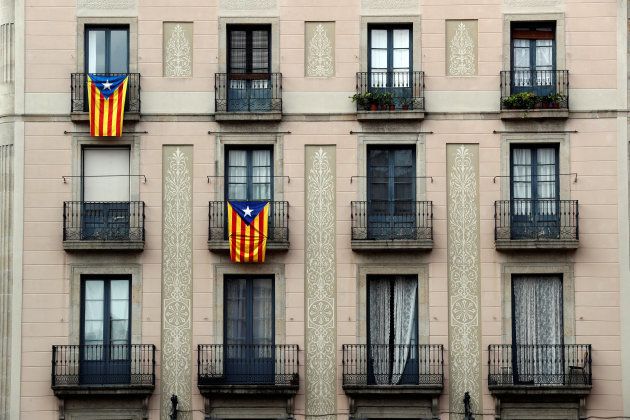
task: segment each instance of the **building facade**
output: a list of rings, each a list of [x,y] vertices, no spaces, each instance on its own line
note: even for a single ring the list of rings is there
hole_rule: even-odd
[[[623,304],[630,299],[628,156],[628,3],[620,0],[490,0],[482,4],[465,0],[210,0],[0,0],[0,419],[426,419],[581,419],[630,417],[630,314]],[[228,201],[269,202],[266,257],[263,263],[231,262]],[[127,74],[123,132],[120,137],[90,135],[88,74],[111,78]]]

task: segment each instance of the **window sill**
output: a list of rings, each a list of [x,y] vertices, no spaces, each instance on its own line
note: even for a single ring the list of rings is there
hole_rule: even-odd
[[[405,395],[412,396],[424,396],[428,397],[439,396],[443,390],[443,385],[438,384],[416,385],[343,385],[343,388],[346,394],[354,397],[363,396],[372,397],[382,395],[395,395],[400,396]]]
[[[384,111],[378,111],[357,111],[357,120],[361,121],[384,120],[423,120],[425,116],[425,110],[406,110]]]
[[[500,117],[503,120],[513,120],[536,119],[567,119],[569,116],[569,109],[525,109],[521,110],[515,109],[508,109],[506,110],[501,110]]]
[[[274,111],[268,112],[218,112],[214,114],[216,121],[234,122],[251,121],[280,121],[282,118],[282,112]]]
[[[534,240],[526,239],[497,239],[495,242],[495,246],[497,250],[511,251],[512,250],[533,250],[537,249],[554,250],[573,250],[579,247],[579,239],[532,239]]]
[[[144,398],[153,394],[155,386],[153,385],[143,385],[122,384],[118,385],[57,385],[52,387],[53,392],[56,396],[61,398],[66,397],[99,396],[120,396]]]
[[[351,240],[351,246],[354,251],[406,251],[404,250],[412,251],[431,250],[433,247],[433,239],[411,240],[400,239],[402,240]]]
[[[89,122],[89,112],[71,112],[70,115],[71,121],[76,122]],[[140,113],[136,112],[125,112],[123,117],[125,122],[134,121],[140,121]]]
[[[540,384],[533,385],[521,384],[503,384],[499,385],[495,384],[487,384],[491,394],[497,396],[520,396],[524,395],[539,396],[549,396],[553,395],[558,396],[570,396],[583,397],[589,395],[591,391],[592,385],[575,383],[577,384],[540,385]]]
[[[139,252],[144,250],[144,241],[116,241],[80,240],[77,241],[73,240],[63,241],[64,250],[70,252],[74,251],[78,252],[91,251],[120,251]]]

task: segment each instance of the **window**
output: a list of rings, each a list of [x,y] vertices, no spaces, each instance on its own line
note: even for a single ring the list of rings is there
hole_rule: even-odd
[[[416,216],[415,187],[415,148],[411,146],[389,147],[378,146],[380,147],[369,147],[367,151],[367,185],[368,239],[415,239]]]
[[[522,383],[552,383],[563,380],[564,365],[563,356],[563,310],[562,277],[558,275],[530,275],[526,276],[513,276],[512,280],[513,360],[513,373],[516,381]]]
[[[418,383],[418,351],[417,292],[418,282],[416,276],[368,276],[368,359],[371,363],[368,367],[368,381],[377,385]]]
[[[512,22],[511,37],[512,83],[512,93],[525,92],[533,92],[540,96],[555,93],[555,71],[555,22]]]
[[[383,88],[392,93],[396,97],[406,94],[406,98],[411,95],[410,86],[411,59],[412,51],[411,46],[412,40],[411,36],[412,32],[410,25],[396,26],[384,26],[377,25],[369,27],[369,43],[368,64],[370,76],[370,87],[375,88]]]
[[[228,25],[228,82],[228,111],[271,111],[272,100],[271,59],[271,27],[267,25]]]
[[[225,329],[224,333],[225,355],[225,370],[227,378],[230,383],[246,383],[250,381],[257,383],[274,382],[274,364],[275,360],[274,335],[274,277],[254,277],[226,276],[224,283],[224,308]]]
[[[511,149],[511,229],[512,239],[532,237],[557,238],[560,234],[560,216],[558,210],[559,191],[558,146],[554,145],[535,146],[523,145],[513,145]]]
[[[129,240],[130,212],[130,148],[95,148],[87,147],[83,149],[81,220],[82,240],[111,240],[116,239]]]
[[[243,149],[227,148],[226,173],[226,194],[227,200],[248,201],[271,201],[273,198],[273,161],[272,150],[268,149]]]
[[[129,73],[129,28],[126,26],[86,26],[85,47],[85,69],[86,73]]]
[[[130,302],[130,279],[126,277],[115,277],[87,276],[82,279],[81,320],[82,318],[81,339],[82,346],[80,379],[83,384],[94,383],[130,383],[130,354],[129,350],[131,309]]]

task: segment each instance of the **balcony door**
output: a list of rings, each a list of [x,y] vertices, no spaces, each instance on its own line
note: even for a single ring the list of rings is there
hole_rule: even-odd
[[[130,148],[121,148],[83,148],[83,165],[81,214],[82,240],[129,240],[130,214]]]
[[[129,73],[129,29],[125,26],[87,26],[85,32],[85,73]]]
[[[410,25],[400,26],[370,26],[368,40],[369,46],[368,63],[370,92],[390,92],[394,97],[396,106],[400,106],[399,99],[412,97],[411,79],[412,65],[412,31]]]
[[[267,25],[229,25],[228,30],[228,101],[227,110],[233,112],[250,112],[271,111],[272,105],[271,56],[271,28]]]
[[[562,384],[564,380],[563,315],[562,278],[558,276],[542,275],[538,276],[516,276],[512,278],[513,355],[513,375],[515,383],[526,384]]]
[[[82,280],[82,321],[80,363],[80,370],[79,375],[81,384],[130,384],[130,352],[130,280],[126,278],[111,278],[89,277]]]
[[[233,384],[273,384],[275,368],[274,325],[274,281],[272,277],[230,277],[225,278],[224,285],[224,312],[225,376],[228,383]]]
[[[555,24],[549,23],[536,23],[518,22],[512,24],[511,44],[512,72],[512,93],[527,92],[532,92],[539,96],[549,95],[556,92],[555,85]]]
[[[370,147],[367,151],[368,156],[367,163],[367,222],[368,240],[416,239],[416,221],[415,180],[415,147],[404,147]]]
[[[419,374],[417,304],[417,290],[418,282],[416,276],[369,276],[368,281],[368,377],[368,383],[375,385],[391,385],[418,384]]]
[[[560,237],[559,187],[558,150],[557,146],[537,146],[519,145],[511,148],[511,233],[512,239],[555,239]]]

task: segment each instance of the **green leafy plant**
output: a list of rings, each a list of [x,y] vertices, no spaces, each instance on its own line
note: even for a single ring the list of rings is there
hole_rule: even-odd
[[[510,109],[532,109],[536,107],[537,103],[539,103],[539,97],[531,92],[522,92],[513,94],[508,97],[503,99],[503,107]]]
[[[412,108],[414,103],[414,99],[412,98],[406,97],[402,97],[400,100],[400,104],[403,109],[406,110]]]
[[[565,95],[560,94],[556,93],[553,93],[548,95],[540,97],[540,101],[543,108],[559,108],[561,104],[565,103],[567,99]]]
[[[375,95],[370,92],[365,92],[361,93],[356,93],[351,97],[352,101],[357,103],[358,108],[366,110],[370,108],[371,103],[375,102]]]

